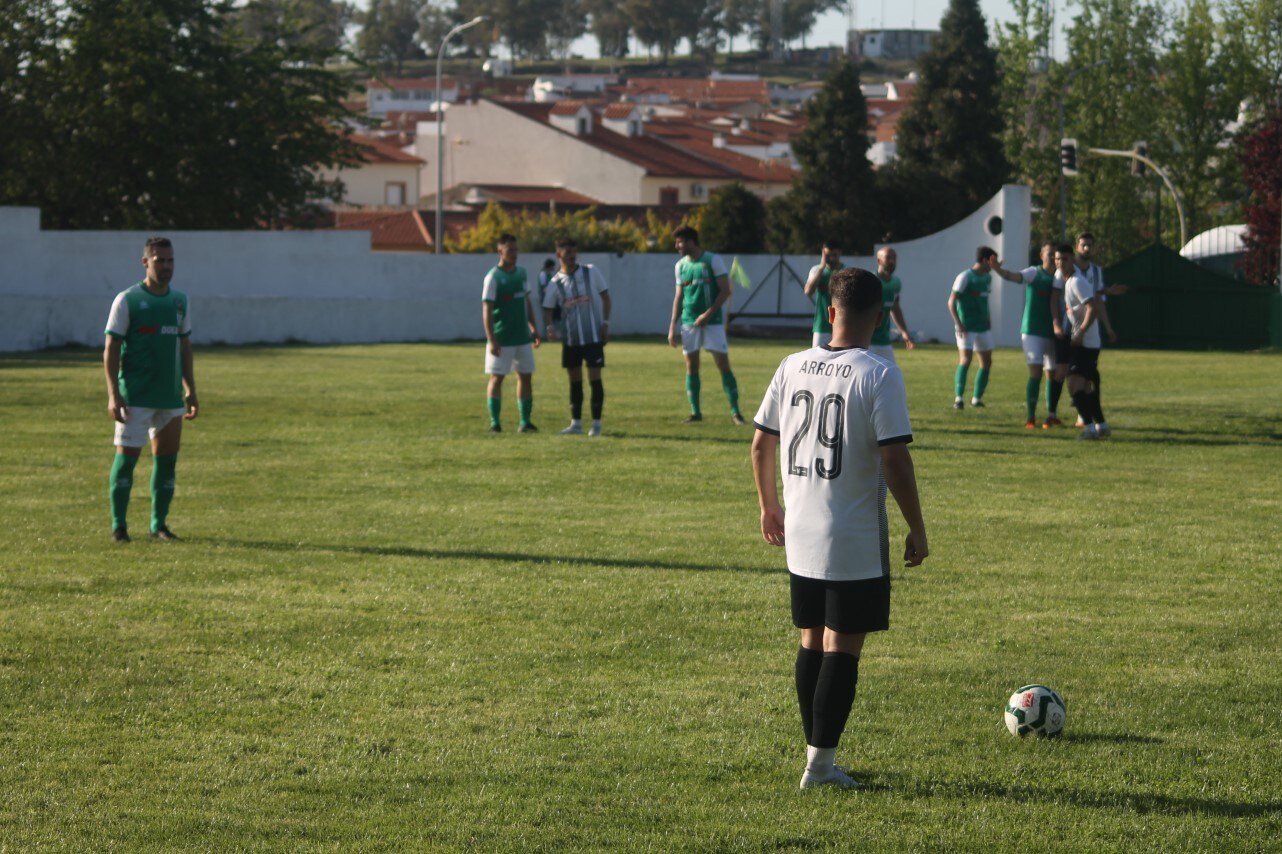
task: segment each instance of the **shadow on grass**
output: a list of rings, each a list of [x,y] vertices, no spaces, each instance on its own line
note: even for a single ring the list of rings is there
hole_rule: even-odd
[[[1093,809],[1121,809],[1142,814],[1153,813],[1172,815],[1204,815],[1245,818],[1282,814],[1282,800],[1238,800],[1203,797],[1182,797],[1146,792],[1114,792],[1092,791],[1071,788],[1039,787],[983,782],[922,782],[903,787],[888,782],[887,787],[912,798],[965,798],[982,797],[1017,803],[1039,804],[1053,803]]]
[[[762,574],[785,573],[782,565],[769,567],[702,564],[678,561],[636,560],[606,557],[565,555],[544,555],[529,553],[450,549],[434,549],[404,546],[371,546],[286,542],[221,540],[215,541],[220,545],[273,552],[316,552],[388,557],[406,557],[430,560],[451,559],[480,560],[495,563],[547,565],[558,564],[630,569],[634,568],[689,571],[743,571]]]
[[[81,368],[91,364],[102,365],[102,350],[78,346],[69,346],[63,348],[37,351],[26,353],[14,353],[0,354],[0,371],[24,369],[64,368]]]
[[[1155,737],[1121,733],[1065,733],[1058,738],[1059,741],[1065,742],[1086,744],[1099,742],[1104,743],[1129,744],[1162,744],[1165,740]]]

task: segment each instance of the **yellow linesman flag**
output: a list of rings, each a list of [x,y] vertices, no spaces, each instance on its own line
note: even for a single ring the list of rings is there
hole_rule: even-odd
[[[734,282],[746,289],[751,287],[752,281],[750,277],[742,267],[737,255],[733,258],[729,273],[729,278]]]

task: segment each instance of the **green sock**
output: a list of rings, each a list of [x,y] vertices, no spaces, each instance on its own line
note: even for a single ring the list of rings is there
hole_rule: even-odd
[[[523,426],[530,424],[531,413],[532,413],[533,402],[532,398],[518,398],[517,402],[518,408],[519,423]]]
[[[686,391],[692,414],[697,415],[701,415],[700,400],[700,387],[701,389],[700,376],[697,374],[686,374]]]
[[[154,456],[153,465],[151,486],[152,492],[152,510],[151,531],[154,532],[165,526],[165,522],[174,493],[177,454]]]
[[[1030,420],[1035,420],[1036,414],[1036,410],[1041,383],[1040,379],[1030,377],[1027,381],[1026,386],[1026,395],[1027,417]]]
[[[977,371],[973,395],[975,399],[981,399],[987,386],[990,370],[989,368],[980,367]]]
[[[966,380],[969,366],[965,364],[959,364],[955,372],[955,397],[963,397],[966,384]]]
[[[126,518],[132,484],[132,474],[138,460],[138,456],[131,456],[117,452],[115,456],[111,470],[109,484],[109,491],[113,530],[127,527]]]
[[[732,414],[739,415],[740,411],[738,399],[738,391],[736,379],[732,371],[727,371],[721,374],[723,389],[729,402]]]
[[[487,408],[490,418],[491,426],[500,426],[501,398],[497,397],[487,397]]]

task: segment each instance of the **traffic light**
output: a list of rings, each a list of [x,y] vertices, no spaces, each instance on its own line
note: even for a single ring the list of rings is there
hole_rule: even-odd
[[[1132,157],[1131,164],[1131,174],[1138,177],[1143,177],[1146,173],[1147,165],[1141,160]],[[1147,158],[1148,154],[1148,145],[1147,141],[1136,141],[1133,146],[1133,152],[1139,156]]]
[[[1065,138],[1061,140],[1060,151],[1061,171],[1064,176],[1076,176],[1078,173],[1077,162],[1077,140],[1070,138]]]

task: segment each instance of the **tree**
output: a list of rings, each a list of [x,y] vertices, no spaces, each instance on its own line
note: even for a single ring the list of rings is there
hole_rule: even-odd
[[[572,213],[560,213],[540,211],[511,211],[492,201],[480,214],[476,226],[461,233],[457,239],[448,239],[445,244],[449,252],[488,253],[493,251],[502,233],[516,234],[523,252],[554,252],[554,240],[563,234],[575,238],[579,252],[643,252],[647,250],[647,231],[660,238],[671,233],[675,226],[660,223],[657,218],[648,217],[646,226],[621,218],[606,220],[598,218],[596,208],[591,207]],[[668,248],[672,245],[669,237]]]
[[[1128,159],[1084,156],[1085,147],[1129,150],[1137,140],[1149,140],[1151,156],[1159,163],[1168,158],[1172,143],[1153,136],[1160,127],[1169,99],[1160,81],[1161,53],[1169,32],[1165,9],[1157,0],[1079,0],[1080,11],[1068,31],[1068,63],[1052,68],[1052,81],[1062,94],[1068,136],[1078,140],[1081,174],[1068,182],[1068,229],[1073,232],[1089,229],[1097,235],[1096,254],[1106,260],[1122,258],[1152,242],[1152,207],[1162,201],[1155,181],[1137,179],[1132,173]]]
[[[1244,90],[1249,120],[1259,121],[1267,117],[1282,100],[1282,0],[1225,0],[1222,15],[1226,52],[1230,57],[1238,83]]]
[[[628,55],[628,43],[631,33],[631,20],[626,12],[616,0],[585,0],[585,8],[589,15],[589,28],[597,40],[601,57],[620,58]]]
[[[238,19],[246,37],[252,40],[277,40],[282,39],[333,55],[340,53],[346,40],[346,29],[354,20],[355,10],[350,4],[339,0],[254,0],[232,14]]]
[[[876,238],[876,201],[873,170],[867,156],[870,144],[867,105],[859,86],[859,74],[853,63],[842,62],[833,67],[819,93],[806,103],[807,126],[792,142],[793,151],[802,168],[788,195],[789,203],[772,206],[772,240],[785,240],[791,251],[816,252],[825,239],[839,240],[847,250],[870,250]]]
[[[580,0],[460,0],[459,5],[464,21],[480,14],[487,16],[492,24],[492,32],[496,32],[508,45],[514,55],[525,57],[543,57],[548,55],[548,40],[558,29],[573,33],[569,42],[585,31],[585,13]],[[477,39],[483,38],[485,28],[478,28]]]
[[[5,130],[5,157],[0,163],[0,204],[38,205],[49,228],[170,229],[246,228],[281,225],[313,211],[318,200],[340,198],[341,187],[318,179],[316,167],[354,164],[357,148],[333,129],[337,121],[350,116],[341,104],[347,84],[321,66],[325,55],[301,44],[249,40],[228,3],[211,0],[10,0],[3,15],[27,14],[33,33],[20,48],[21,63],[4,78],[5,101],[18,104],[19,137]]]
[[[761,199],[737,181],[718,188],[711,193],[702,213],[701,242],[724,253],[756,254],[761,252],[764,247],[766,221],[766,209]]]
[[[401,75],[406,61],[427,58],[419,39],[420,18],[426,0],[370,0],[366,12],[356,14],[356,20],[362,26],[356,40],[357,52],[363,59],[386,73]]]
[[[1244,137],[1241,149],[1241,165],[1251,196],[1246,209],[1247,229],[1244,239],[1248,249],[1243,268],[1250,281],[1261,283],[1276,282],[1282,285],[1282,271],[1279,267],[1279,242],[1282,237],[1282,105],[1278,105],[1270,116]]]
[[[1009,170],[1001,140],[1002,124],[996,52],[988,43],[987,27],[976,0],[952,0],[941,22],[940,33],[921,60],[921,80],[898,126],[895,169],[931,176],[935,186],[931,221],[920,224],[927,232],[956,222],[991,197],[1006,180]]]
[[[678,43],[689,34],[687,27],[690,5],[688,0],[623,0],[622,6],[629,19],[632,32],[641,44],[658,51],[662,62],[666,63],[674,52]]]

